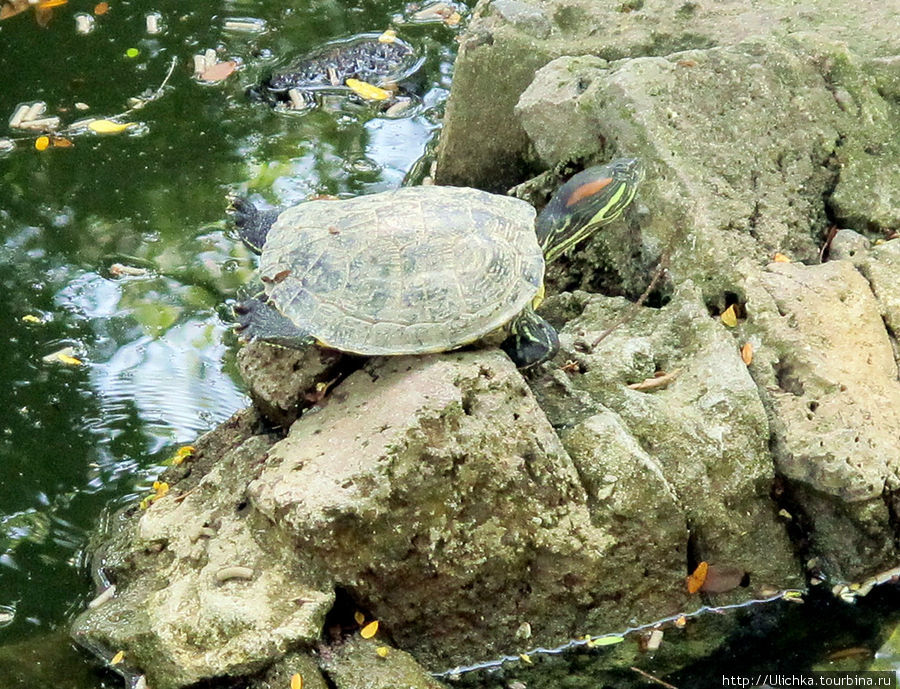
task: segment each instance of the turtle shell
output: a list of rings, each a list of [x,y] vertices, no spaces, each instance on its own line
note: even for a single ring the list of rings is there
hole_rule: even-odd
[[[534,231],[535,210],[524,201],[466,188],[426,186],[395,190],[341,201],[311,201],[284,210],[270,229],[260,259],[260,270],[270,302],[284,315],[326,347],[368,355],[411,354],[449,350],[471,342],[508,323],[534,298],[543,282],[544,259]]]

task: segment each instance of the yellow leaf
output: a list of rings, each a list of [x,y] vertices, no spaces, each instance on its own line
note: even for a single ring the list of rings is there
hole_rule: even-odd
[[[354,618],[357,624],[362,625],[365,620],[365,617],[363,613],[357,610],[354,614]]]
[[[79,366],[84,363],[77,358],[63,353],[61,353],[57,355],[58,360],[66,365]]]
[[[125,651],[121,650],[115,654],[110,661],[109,660],[110,665],[114,665],[118,664],[122,662],[125,656]]]
[[[385,100],[390,97],[390,92],[369,83],[351,78],[346,80],[346,85],[358,95],[367,100]]]
[[[726,326],[731,327],[737,327],[737,316],[734,305],[731,305],[722,313],[720,317],[722,321]]]
[[[785,263],[790,263],[791,259],[783,253],[775,253],[773,259],[774,262]]]
[[[701,588],[706,580],[709,568],[707,561],[702,561],[697,566],[693,573],[686,578],[686,584],[688,593],[693,594],[698,592]]]
[[[296,673],[291,676],[290,681],[290,689],[302,689],[303,683],[302,676],[298,673]]]
[[[533,664],[529,655],[525,653],[518,654],[520,659],[527,664]]]
[[[20,319],[24,322],[33,323],[37,324],[42,322],[39,318],[31,314],[27,314]]]
[[[604,646],[617,644],[622,642],[625,640],[623,636],[610,635],[600,637],[598,638],[594,638],[593,641],[594,646]]]
[[[748,366],[752,363],[754,350],[752,343],[748,342],[742,346],[740,351],[742,360]]]
[[[97,133],[104,134],[109,134],[120,133],[131,127],[136,126],[134,122],[119,123],[104,119],[99,119],[91,121],[88,125],[88,128]]]
[[[376,654],[381,658],[385,658],[389,655],[390,651],[390,647],[386,646],[380,646],[376,648]]]
[[[182,447],[178,449],[172,459],[172,464],[177,466],[181,464],[184,460],[192,456],[195,452],[195,448],[192,445],[182,446]]]
[[[362,638],[367,639],[374,637],[377,632],[379,624],[377,620],[371,622],[365,626],[360,630],[360,634]]]
[[[47,149],[50,144],[50,140],[48,136],[41,136],[36,139],[34,144],[35,148],[39,151],[43,151]]]
[[[396,40],[397,36],[396,31],[392,29],[388,29],[381,34],[378,38],[379,43],[392,43]]]

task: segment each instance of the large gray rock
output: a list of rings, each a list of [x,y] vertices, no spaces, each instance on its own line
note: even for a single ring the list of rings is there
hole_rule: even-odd
[[[598,335],[633,310],[625,300],[580,294],[582,314],[569,321],[561,333],[562,351],[557,361],[571,360],[566,371],[550,368],[532,384],[542,405],[555,411],[550,416],[589,490],[593,515],[611,523],[642,524],[649,537],[677,543],[675,529],[682,525],[689,527],[678,547],[686,569],[687,559],[743,568],[750,574],[751,592],[800,585],[799,568],[783,525],[775,516],[769,494],[775,474],[768,448],[769,422],[755,384],[739,354],[739,347],[725,327],[708,313],[696,288],[687,282],[663,309],[642,308],[594,349],[589,346]],[[627,386],[653,378],[658,371],[675,377],[666,387],[634,390]],[[747,592],[739,590],[717,597],[721,601],[746,597]]]
[[[814,8],[786,0],[768,0],[750,5],[740,0],[725,0],[713,3],[671,3],[664,0],[644,0],[638,3],[600,2],[593,0],[479,0],[461,42],[439,151],[438,182],[503,190],[521,179],[523,169],[533,162],[528,152],[530,135],[514,115],[514,107],[539,68],[563,55],[595,55],[606,60],[653,56],[662,57],[681,51],[727,46],[757,36],[783,37],[803,31],[844,43],[855,54],[867,59],[893,56],[900,53],[895,12],[891,4],[865,0],[849,8],[837,0],[818,2]],[[598,151],[617,142],[605,127],[593,131]],[[685,93],[667,89],[657,94],[660,101],[679,100]],[[568,122],[556,120],[550,135],[565,135]],[[745,96],[738,91],[733,97],[736,108]],[[682,118],[688,113],[675,105]],[[758,133],[765,136],[765,126]]]
[[[865,278],[847,261],[835,261],[816,266],[778,263],[746,283],[748,297],[746,334],[758,343],[753,372],[763,391],[772,415],[774,457],[778,471],[788,479],[795,503],[804,512],[809,526],[812,552],[822,561],[822,569],[833,578],[850,582],[891,566],[896,559],[893,537],[894,514],[883,496],[900,488],[900,383],[892,346],[876,301]]]
[[[894,164],[900,157],[900,109],[879,88],[871,65],[840,45],[802,34],[781,40],[757,39],[727,47],[683,52],[663,57],[641,57],[609,63],[593,57],[561,57],[539,71],[519,102],[518,115],[537,152],[548,166],[574,159],[592,159],[608,148],[642,157],[649,171],[628,224],[619,222],[603,230],[569,261],[550,267],[550,280],[556,287],[617,290],[636,295],[644,288],[648,267],[669,252],[670,276],[677,283],[690,278],[701,288],[707,301],[722,306],[724,293],[740,293],[740,284],[755,266],[765,265],[778,251],[800,261],[814,262],[833,219],[859,229],[900,227],[900,166]]]

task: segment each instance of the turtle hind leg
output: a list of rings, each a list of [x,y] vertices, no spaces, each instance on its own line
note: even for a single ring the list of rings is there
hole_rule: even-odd
[[[315,342],[313,337],[299,328],[289,319],[276,310],[273,306],[259,298],[254,297],[235,304],[233,308],[237,321],[235,330],[242,339],[248,340],[259,339],[283,346],[295,348],[304,348]]]
[[[552,326],[529,306],[510,323],[510,335],[502,342],[501,347],[519,368],[528,368],[544,361],[554,356],[559,348],[558,334]]]
[[[268,232],[280,213],[278,210],[260,210],[251,202],[247,199],[242,197],[234,197],[230,203],[233,218],[241,239],[248,248],[255,253],[260,254],[265,243]]]

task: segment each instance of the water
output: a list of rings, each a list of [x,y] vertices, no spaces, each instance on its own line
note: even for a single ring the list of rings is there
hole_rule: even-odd
[[[244,90],[266,72],[330,39],[386,29],[407,9],[401,1],[360,3],[310,0],[303,2],[233,0],[214,7],[166,0],[110,1],[108,12],[94,16],[94,31],[83,36],[75,30],[75,13],[96,14],[96,2],[70,2],[52,9],[48,25],[40,26],[33,8],[0,22],[0,137],[15,138],[15,149],[0,155],[0,329],[0,492],[0,686],[27,687],[61,677],[76,688],[120,686],[120,680],[96,673],[65,637],[68,621],[93,593],[82,559],[88,533],[111,511],[144,495],[166,459],[248,402],[234,369],[235,340],[220,318],[221,304],[249,280],[255,261],[230,235],[225,216],[226,195],[239,192],[275,205],[296,203],[313,194],[360,195],[398,186],[423,154],[436,129],[449,84],[454,30],[439,24],[399,26],[399,33],[425,54],[414,107],[394,120],[365,104],[332,97],[320,110],[283,114],[245,99]],[[65,134],[75,146],[35,150],[36,135],[7,128],[6,121],[20,103],[47,101],[47,113],[68,123],[86,116],[112,118],[129,110],[129,98],[152,96],[165,80],[160,96],[120,119],[137,125],[115,135]],[[239,71],[218,84],[201,84],[192,77],[192,56],[209,48],[242,64]],[[224,30],[227,18],[259,19],[264,31]],[[145,15],[159,12],[164,33],[147,35]],[[80,363],[42,360],[65,347]],[[116,276],[115,263],[146,270],[144,274]]]

